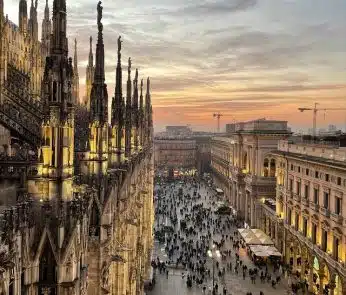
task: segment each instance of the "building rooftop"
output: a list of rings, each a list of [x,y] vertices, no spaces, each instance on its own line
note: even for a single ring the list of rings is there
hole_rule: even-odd
[[[229,133],[234,133],[238,132],[243,133],[258,133],[263,134],[261,133],[289,134],[290,132],[287,125],[287,121],[271,120],[266,120],[265,118],[261,118],[256,120],[244,122],[240,122],[229,124],[226,125],[226,132]]]
[[[285,155],[285,156],[297,158],[320,163],[327,165],[331,165],[340,168],[346,168],[346,147],[341,147],[337,146],[334,142],[329,143],[325,142],[325,144],[309,142],[299,141],[295,142],[291,139],[289,140],[280,140],[278,144],[278,150],[273,152],[274,154]]]

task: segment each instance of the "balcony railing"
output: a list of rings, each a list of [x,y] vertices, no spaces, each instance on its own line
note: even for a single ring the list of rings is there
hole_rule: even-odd
[[[319,212],[319,205],[311,201],[310,202],[310,208],[311,208],[317,212]]]
[[[337,223],[341,225],[343,225],[343,223],[344,219],[342,215],[334,213],[331,213],[331,219]]]
[[[275,186],[276,182],[276,178],[274,177],[270,177],[258,176],[251,174],[246,174],[245,178],[245,182],[250,183],[254,185],[268,185]]]
[[[309,199],[304,197],[303,199],[302,197],[302,204],[308,207],[309,207]]]
[[[298,202],[301,202],[301,196],[298,194],[294,193],[293,195],[295,200]]]
[[[326,208],[322,207],[320,207],[320,211],[324,216],[329,217],[330,217],[330,210]]]
[[[278,214],[277,216],[276,211],[271,208],[267,205],[261,202],[260,204],[265,211],[267,211],[267,213],[276,219],[278,219]]]

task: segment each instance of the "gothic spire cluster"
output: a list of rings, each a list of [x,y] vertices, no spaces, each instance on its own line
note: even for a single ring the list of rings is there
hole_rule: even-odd
[[[125,158],[129,158],[132,154],[137,152],[146,145],[151,143],[152,133],[152,111],[150,93],[150,81],[148,77],[147,82],[147,90],[145,96],[145,104],[143,98],[143,80],[141,80],[140,91],[139,96],[139,72],[136,68],[133,81],[131,76],[132,70],[132,60],[128,57],[126,92],[126,99],[124,99],[122,89],[122,67],[121,58],[122,40],[120,35],[118,41],[117,59],[115,89],[114,97],[112,98],[110,114],[110,130],[111,138],[109,146],[110,150],[120,154],[124,153]],[[100,1],[97,6],[97,12],[98,38],[96,48],[96,60],[94,78],[90,95],[90,117],[92,126],[100,126],[108,123],[108,101],[107,88],[105,82],[104,53],[102,15],[102,7]],[[93,58],[90,38],[90,50],[87,74],[93,62]],[[90,146],[102,146],[102,144],[92,143],[91,141]],[[102,136],[97,137],[94,133],[91,138],[102,138]],[[93,128],[90,132],[96,132]]]

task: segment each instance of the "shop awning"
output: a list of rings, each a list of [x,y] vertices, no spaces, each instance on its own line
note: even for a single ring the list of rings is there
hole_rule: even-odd
[[[239,232],[242,237],[247,245],[272,245],[274,244],[270,237],[263,232],[262,230],[258,229],[248,229],[242,228],[244,229],[238,229]]]
[[[249,246],[251,252],[255,255],[259,257],[262,257],[277,256],[279,257],[283,255],[273,246],[257,245],[253,245]]]

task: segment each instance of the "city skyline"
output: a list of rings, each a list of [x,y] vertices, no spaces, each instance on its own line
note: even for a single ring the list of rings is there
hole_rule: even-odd
[[[197,129],[215,130],[216,123],[211,114],[219,111],[224,114],[221,121],[223,125],[234,120],[241,121],[264,117],[271,119],[288,120],[293,129],[310,128],[312,123],[312,113],[298,113],[297,107],[313,107],[314,102],[319,102],[321,107],[345,107],[346,89],[346,43],[344,36],[346,21],[343,15],[346,5],[342,0],[333,1],[333,6],[322,0],[293,1],[245,0],[188,3],[181,1],[159,1],[155,0],[137,1],[131,0],[123,4],[104,2],[104,28],[106,59],[106,79],[110,96],[114,93],[117,36],[121,35],[124,41],[123,60],[123,71],[127,70],[127,57],[133,56],[133,68],[138,67],[141,78],[152,77],[153,84],[152,95],[155,125],[158,131],[165,125],[178,124],[188,124]],[[69,55],[73,56],[73,40],[77,37],[81,96],[85,94],[85,72],[89,47],[89,36],[91,31],[95,41],[96,37],[95,7],[98,1],[76,1],[67,3],[68,19]],[[323,127],[330,122],[341,127],[345,125],[346,115],[341,112],[321,113],[318,118],[318,127]],[[6,1],[4,10],[11,20],[18,24],[18,0]],[[39,28],[43,16],[44,2],[40,2],[38,6]],[[30,1],[28,1],[28,16],[30,11]],[[50,11],[53,1],[49,1]],[[93,50],[95,55],[95,42]]]

